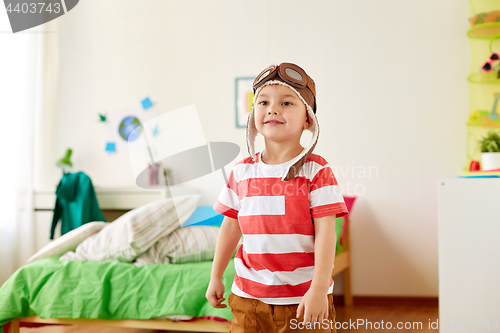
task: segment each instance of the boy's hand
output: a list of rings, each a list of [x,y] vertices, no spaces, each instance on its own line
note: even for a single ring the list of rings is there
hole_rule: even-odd
[[[223,280],[213,280],[211,279],[206,293],[206,297],[210,304],[215,308],[226,308],[227,306],[226,304],[222,304],[222,302],[226,299],[222,296],[224,295],[225,287],[222,281]]]
[[[323,292],[320,292],[314,289],[309,289],[303,297],[297,309],[297,313],[296,318],[300,318],[304,313],[304,318],[303,323],[312,322],[321,322],[329,317],[328,312],[328,301],[327,294]]]

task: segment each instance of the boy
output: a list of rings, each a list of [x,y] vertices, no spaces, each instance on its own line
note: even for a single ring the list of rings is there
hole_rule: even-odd
[[[328,162],[318,155],[312,153],[318,139],[319,127],[316,115],[316,101],[315,82],[298,66],[289,62],[271,66],[259,74],[253,84],[254,98],[247,125],[247,146],[251,156],[237,163],[231,172],[228,181],[214,206],[215,210],[225,216],[218,239],[210,283],[206,295],[210,304],[216,308],[224,308],[222,275],[243,233],[243,244],[239,247],[234,261],[236,274],[228,300],[233,316],[231,332],[292,332],[296,331],[321,332],[335,332],[335,311],[333,305],[333,280],[331,276],[335,254],[336,237],[335,230],[335,219],[348,213],[338,185]],[[304,129],[310,130],[313,136],[309,147],[303,148],[299,142]],[[263,134],[266,148],[255,155],[254,144],[257,133]]]

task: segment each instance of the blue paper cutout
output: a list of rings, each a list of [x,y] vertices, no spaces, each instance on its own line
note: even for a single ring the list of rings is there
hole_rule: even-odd
[[[148,98],[150,97],[146,97],[145,99],[141,101],[143,109],[145,109],[145,110],[149,108],[153,105],[150,99]]]
[[[111,153],[116,152],[116,146],[115,142],[107,142],[106,144],[105,151]]]
[[[159,125],[155,125],[155,126],[152,130],[152,135],[153,137],[157,136],[159,131],[158,126]]]

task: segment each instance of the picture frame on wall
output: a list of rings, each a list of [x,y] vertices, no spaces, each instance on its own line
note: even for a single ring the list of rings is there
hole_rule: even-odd
[[[246,128],[247,124],[247,119],[252,107],[253,97],[254,97],[253,90],[253,83],[255,79],[254,77],[244,77],[240,78],[235,78],[235,112],[236,128]]]

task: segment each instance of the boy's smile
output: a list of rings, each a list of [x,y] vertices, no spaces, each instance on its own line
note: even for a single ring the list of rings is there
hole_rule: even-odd
[[[273,119],[270,120],[265,122],[266,125],[269,125],[274,126],[283,124],[284,123]]]
[[[274,84],[263,87],[256,100],[255,110],[255,124],[258,132],[262,134],[266,140],[281,142],[290,140],[299,142],[303,130],[310,127],[305,105],[299,97],[292,90],[285,86],[278,84]]]

